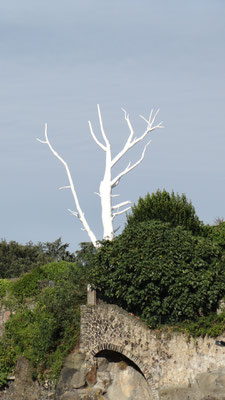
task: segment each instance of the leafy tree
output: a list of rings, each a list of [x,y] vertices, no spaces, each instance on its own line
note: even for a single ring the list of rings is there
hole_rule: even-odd
[[[203,223],[199,219],[191,202],[187,200],[186,196],[185,194],[179,195],[173,192],[170,194],[164,189],[163,191],[157,190],[157,192],[150,195],[149,192],[144,199],[140,197],[137,204],[132,207],[132,214],[128,215],[127,220],[128,225],[150,220],[158,220],[164,222],[169,222],[173,226],[177,226],[179,225],[190,231],[194,234],[199,234],[201,230]]]
[[[0,242],[0,278],[13,278],[18,277],[22,274],[33,270],[36,266],[40,266],[52,261],[59,261],[63,260],[72,262],[75,261],[75,255],[66,250],[70,244],[63,244],[61,238],[60,238],[52,242],[46,242],[42,243],[40,242],[36,245],[31,242],[24,245],[22,245],[15,241],[10,241],[8,244],[5,239]]]
[[[200,315],[206,315],[210,312],[216,310],[218,303],[225,293],[225,269],[221,259],[221,250],[212,240],[195,236],[190,232],[179,226],[172,228],[171,224],[158,221],[147,221],[134,224],[128,224],[121,235],[115,238],[113,242],[107,241],[102,242],[102,246],[94,257],[91,270],[92,282],[98,288],[100,297],[110,303],[115,303],[127,310],[142,317],[153,327],[159,323],[172,323],[186,319],[194,320]]]
[[[33,269],[36,265],[41,265],[52,260],[49,256],[44,254],[41,250],[39,245],[35,245],[31,242],[27,243],[26,245],[22,245],[15,241],[10,241],[8,244],[4,239],[0,243],[0,278],[12,278],[20,276],[21,274],[29,271]]]
[[[65,250],[69,247],[68,243],[63,244],[62,241],[61,237],[52,242],[44,242],[42,245],[40,242],[40,246],[43,252],[44,253],[49,256],[55,261],[59,261],[63,260],[65,261],[74,262],[75,260],[75,255],[67,250]]]

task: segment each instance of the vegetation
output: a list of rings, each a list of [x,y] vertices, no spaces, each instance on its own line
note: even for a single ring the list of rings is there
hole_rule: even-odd
[[[124,230],[113,242],[105,241],[94,258],[92,268],[92,281],[99,290],[99,294],[105,301],[115,303],[129,311],[142,317],[150,326],[154,327],[160,323],[175,323],[187,319],[195,321],[199,316],[208,314],[216,309],[219,301],[225,294],[225,270],[220,247],[212,239],[195,236],[190,232],[179,226],[172,228],[171,224],[158,221],[148,221],[129,225]]]
[[[15,241],[10,241],[8,244],[4,239],[0,243],[0,278],[5,279],[13,278],[18,277],[22,274],[33,270],[35,267],[40,266],[52,261],[58,261],[62,260],[69,261],[75,261],[75,255],[70,253],[67,249],[70,244],[62,244],[61,238],[60,238],[53,242],[38,243],[37,245],[30,242],[25,245],[21,245]]]
[[[0,344],[0,385],[6,384],[8,375],[13,369],[20,354],[27,358],[31,363],[33,370],[33,377],[40,380],[46,377],[54,381],[57,377],[61,369],[63,360],[68,352],[75,344],[79,335],[79,326],[80,322],[79,305],[85,301],[86,289],[86,279],[81,268],[75,264],[62,261],[57,263],[51,263],[44,266],[35,268],[32,272],[26,274],[16,281],[8,283],[8,293],[6,299],[2,298],[14,313],[5,326],[5,332]],[[0,288],[5,286],[0,284]]]
[[[219,301],[225,294],[225,222],[219,218],[215,226],[204,225],[199,219],[192,204],[185,196],[158,190],[157,192],[139,199],[138,204],[132,208],[132,212],[127,218],[127,224],[122,234],[115,238],[113,242],[103,241],[101,247],[93,258],[91,266],[91,276],[92,282],[98,289],[100,297],[106,301],[116,303],[127,310],[138,315],[153,327],[163,324],[175,324],[186,320],[186,327],[192,321],[197,332],[198,321],[206,321],[211,312],[215,312]]]
[[[217,224],[213,226],[208,226],[206,227],[207,231],[207,236],[211,238],[221,249],[225,256],[225,222],[223,221],[222,221]]]
[[[224,333],[225,327],[225,312],[220,313],[222,314],[211,313],[207,316],[203,316],[197,319],[197,321],[193,321],[187,320],[173,327],[173,330],[176,330],[187,333],[188,335],[193,337],[196,338],[201,336],[203,337],[206,335],[210,337],[216,337]]]
[[[128,215],[127,220],[128,225],[135,224],[141,222],[145,222],[151,220],[157,220],[170,223],[172,227],[181,226],[185,228],[183,229],[189,230],[194,234],[200,234],[203,223],[199,219],[191,202],[187,200],[185,193],[181,195],[175,194],[172,190],[171,194],[164,190],[163,191],[157,190],[157,192],[150,195],[149,192],[144,199],[140,197],[137,204],[132,207],[132,214]]]
[[[13,312],[10,320],[6,323],[4,336],[0,342],[0,386],[6,385],[7,377],[13,370],[19,355],[26,357],[31,363],[34,378],[56,380],[61,368],[64,357],[75,344],[79,335],[79,306],[85,301],[87,281],[98,289],[98,296],[107,302],[117,304],[126,310],[141,317],[150,327],[167,327],[185,332],[194,337],[207,335],[216,337],[224,332],[225,320],[225,312],[217,315],[216,310],[221,299],[225,297],[225,222],[219,219],[215,226],[204,225],[197,216],[194,208],[184,195],[170,194],[163,190],[139,200],[128,217],[124,231],[112,241],[103,240],[101,248],[97,249],[90,243],[81,243],[81,249],[74,254],[68,251],[68,244],[62,244],[61,237],[54,242],[21,245],[16,242],[0,242],[0,300]],[[5,278],[19,278],[11,281]]]

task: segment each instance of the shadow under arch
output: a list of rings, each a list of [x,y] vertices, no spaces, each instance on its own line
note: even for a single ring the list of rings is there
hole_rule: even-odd
[[[117,362],[122,361],[131,366],[139,372],[140,372],[150,386],[152,380],[152,376],[149,372],[147,366],[137,357],[125,349],[119,346],[113,345],[109,343],[110,344],[102,344],[94,348],[91,352],[92,356],[96,358],[101,357],[103,357],[109,360]]]
[[[95,357],[98,358],[104,357],[107,361],[112,362],[121,363],[119,362],[124,362],[124,364],[130,366],[137,371],[145,378],[144,374],[143,373],[136,363],[135,363],[129,358],[124,355],[123,354],[116,351],[110,350],[105,349],[96,354]]]

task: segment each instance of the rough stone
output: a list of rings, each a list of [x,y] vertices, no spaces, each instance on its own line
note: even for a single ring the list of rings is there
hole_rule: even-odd
[[[96,382],[96,366],[93,366],[89,372],[87,373],[86,377],[86,381],[89,386],[94,386]]]
[[[75,372],[72,376],[70,382],[70,386],[74,389],[80,388],[84,386],[85,386],[86,381],[86,377],[87,371],[85,367],[82,367],[80,370]]]
[[[152,396],[150,392],[148,385],[144,377],[138,372],[134,369],[128,365],[126,369],[120,369],[119,365],[115,364],[111,368],[111,373],[112,383],[109,387],[107,391],[107,396],[109,400],[117,400],[115,399],[125,400],[129,399],[130,400],[152,400]]]
[[[196,378],[198,386],[200,390],[204,395],[219,396],[224,396],[225,399],[225,370],[217,370],[216,372],[208,373],[204,373],[197,375],[197,378]]]
[[[94,387],[94,389],[98,390],[99,391],[103,394],[107,392],[107,390],[111,383],[112,382],[110,373],[106,371],[102,372],[98,372],[97,375],[97,381]]]
[[[87,372],[88,372],[84,363],[85,355],[79,352],[76,348],[73,352],[68,355],[64,363],[64,366],[61,372],[59,381],[56,388],[56,399],[60,398],[61,395],[66,392],[71,392],[75,389],[80,388],[84,386],[86,382],[86,376]]]
[[[60,399],[63,400],[80,400],[80,397],[78,393],[76,392],[66,391],[61,397]]]

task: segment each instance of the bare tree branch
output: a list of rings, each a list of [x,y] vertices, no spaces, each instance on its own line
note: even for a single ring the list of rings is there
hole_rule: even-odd
[[[90,131],[92,136],[94,140],[97,144],[97,145],[103,149],[105,151],[106,151],[106,147],[98,140],[94,133],[91,122],[89,120],[88,122]]]
[[[71,186],[62,186],[64,187],[60,187],[59,190],[66,189],[71,189]]]
[[[131,201],[124,201],[124,202],[117,204],[113,206],[112,205],[112,209],[118,209],[123,206],[129,204],[131,204]]]
[[[149,141],[145,146],[141,156],[139,160],[137,162],[130,166],[130,162],[128,165],[125,170],[118,174],[111,182],[111,184],[112,188],[116,186],[119,182],[122,176],[123,176],[128,173],[136,167],[143,161],[145,154],[146,149],[148,145],[149,145],[151,141]]]
[[[106,138],[105,132],[103,126],[103,124],[101,114],[100,107],[98,103],[97,106],[99,120],[101,132],[107,148],[109,146],[110,148],[110,144],[107,137]]]
[[[129,114],[122,108],[122,112],[123,111],[125,115],[125,119],[127,123],[130,130],[130,134],[127,141],[127,144],[131,143],[132,138],[133,140],[134,131],[129,118]]]
[[[73,211],[70,209],[67,210],[71,213],[71,214],[79,219],[80,218],[78,212]]]
[[[77,211],[77,213],[70,210],[69,210],[74,216],[78,217],[83,225],[84,229],[85,229],[89,236],[91,241],[96,248],[97,244],[97,240],[94,234],[91,230],[87,222],[83,212],[80,206],[78,199],[73,182],[69,168],[67,164],[59,154],[55,151],[50,142],[48,136],[47,128],[47,124],[45,124],[45,141],[38,139],[37,140],[42,143],[47,144],[49,148],[55,157],[59,159],[60,162],[64,165],[70,185],[71,191],[73,196]]]
[[[120,211],[113,213],[113,218],[115,218],[115,216],[120,215],[129,210],[131,207],[127,207],[127,208],[121,211]]]
[[[133,140],[134,131],[129,119],[129,115],[127,114],[125,110],[123,110],[125,114],[125,119],[128,125],[129,131],[130,129],[130,134],[128,138],[126,143],[123,148],[113,159],[111,164],[112,168],[126,153],[129,149],[133,147],[139,142],[143,140],[149,133],[158,128],[162,128],[162,122],[156,125],[154,125],[155,120],[159,112],[158,108],[152,119],[153,111],[154,110],[151,110],[149,118],[149,120],[145,119],[143,116],[139,116],[147,123],[147,127],[144,133],[138,138],[134,138]]]

